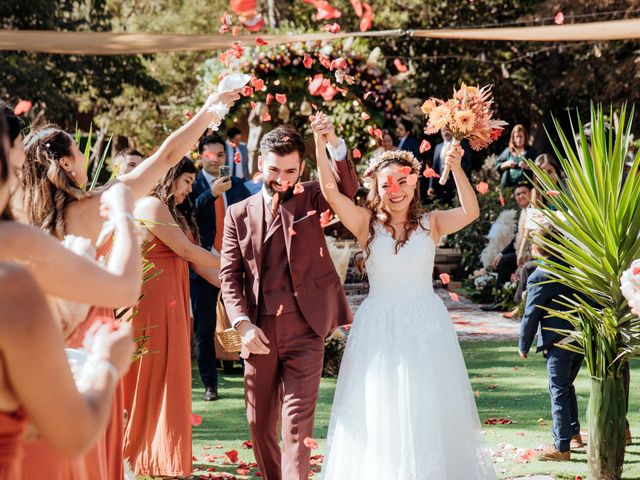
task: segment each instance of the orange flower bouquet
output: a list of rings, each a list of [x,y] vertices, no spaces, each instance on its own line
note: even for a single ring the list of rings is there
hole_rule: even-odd
[[[427,124],[424,130],[425,134],[433,134],[445,129],[451,131],[455,143],[459,144],[460,140],[467,139],[474,150],[480,150],[485,148],[499,137],[507,123],[501,120],[493,120],[491,85],[485,86],[481,88],[468,86],[463,83],[458,91],[454,89],[453,98],[446,100],[431,98],[425,101],[421,108],[426,117]],[[446,165],[439,182],[442,186],[446,183],[449,173],[449,167]]]

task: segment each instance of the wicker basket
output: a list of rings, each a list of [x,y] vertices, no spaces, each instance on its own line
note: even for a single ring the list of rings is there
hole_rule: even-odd
[[[241,337],[239,333],[233,328],[229,328],[221,332],[217,332],[217,336],[225,351],[230,352],[241,352]]]

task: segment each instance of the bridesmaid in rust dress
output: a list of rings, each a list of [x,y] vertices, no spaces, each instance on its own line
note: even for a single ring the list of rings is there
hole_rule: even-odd
[[[134,363],[125,377],[125,406],[129,414],[125,435],[124,455],[137,475],[179,477],[189,477],[192,472],[191,397],[190,317],[189,302],[189,263],[204,278],[218,286],[219,258],[196,244],[197,228],[193,215],[193,207],[188,196],[196,175],[196,168],[191,160],[184,158],[178,165],[170,170],[148,197],[139,201],[135,210],[136,217],[151,221],[145,224],[148,231],[144,250],[151,248],[146,258],[154,264],[154,271],[161,273],[143,285],[143,295],[132,321],[135,336],[145,336],[147,353]]]

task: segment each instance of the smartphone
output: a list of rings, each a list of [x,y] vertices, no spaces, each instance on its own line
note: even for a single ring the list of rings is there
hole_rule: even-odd
[[[222,165],[224,166],[220,166],[219,171],[219,176],[222,177],[226,177],[230,176],[230,166],[226,165]]]

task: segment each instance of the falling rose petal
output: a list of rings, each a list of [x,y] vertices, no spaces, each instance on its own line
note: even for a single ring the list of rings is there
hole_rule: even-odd
[[[557,12],[554,18],[554,20],[555,24],[560,25],[564,24],[565,19],[564,15],[562,11],[558,11],[560,12]]]
[[[296,183],[293,190],[294,195],[296,195],[300,194],[304,192],[304,186],[300,183]]]
[[[481,394],[482,393],[478,390],[476,390],[475,393],[476,398],[480,398]]]
[[[313,450],[318,449],[318,445],[316,441],[312,438],[308,437],[306,437],[303,442],[306,447]]]
[[[404,175],[408,175],[412,172],[412,168],[409,166],[401,166],[397,168],[397,171]]]
[[[476,189],[481,195],[485,195],[489,190],[489,186],[487,182],[481,181],[483,182],[479,182],[476,186]]]
[[[276,313],[276,316],[280,316],[282,314],[283,310],[283,308],[284,308],[282,304],[280,304]]]
[[[396,68],[400,73],[404,73],[408,71],[408,70],[407,66],[404,65],[401,59],[397,58],[396,58],[393,63]]]
[[[238,34],[239,28],[238,26],[234,26],[232,30],[232,36],[236,37]]]
[[[202,424],[202,418],[201,416],[194,413],[191,413],[191,425],[194,427],[196,427]]]
[[[363,99],[365,99],[365,100],[374,92],[370,91],[368,91],[363,95]]]
[[[361,118],[366,121],[370,119],[370,115],[365,112],[362,112],[361,114]]]
[[[235,450],[231,450],[224,453],[227,460],[231,463],[237,463],[238,459],[238,452]]]
[[[320,257],[324,257],[323,247],[320,247],[320,249],[319,253]]]
[[[256,91],[260,91],[263,90],[265,83],[264,85],[264,80],[255,77],[251,79],[251,84]]]
[[[413,173],[407,176],[407,184],[411,186],[413,186],[417,184],[418,182],[418,175],[414,173]]]
[[[330,209],[328,209],[321,213],[320,219],[320,223],[322,228],[326,227],[331,221],[332,214]]]
[[[459,298],[458,295],[454,292],[449,292],[449,294],[451,298],[454,302],[459,302]]]
[[[307,212],[307,216],[309,217],[314,215],[318,212],[315,210],[310,210]]]
[[[269,43],[260,37],[256,37],[255,42],[256,45],[259,46],[265,46]]]
[[[271,105],[269,104],[273,101],[274,97],[271,93],[267,93],[266,100],[265,99],[266,105]]]
[[[241,163],[241,156],[239,151],[236,151],[234,154],[234,163],[238,164]]]
[[[351,0],[351,3],[357,16],[360,17],[363,15],[363,8],[361,0]]]
[[[261,121],[266,122],[272,121],[271,120],[272,118],[269,112],[264,112],[261,116]]]
[[[319,109],[319,107],[315,104],[313,103],[311,104],[314,111],[318,111]]]
[[[15,106],[14,109],[14,115],[18,116],[27,113],[32,107],[32,102],[28,100],[19,100]]]
[[[426,139],[422,141],[419,148],[420,153],[424,153],[430,150],[431,149],[431,145]]]
[[[373,25],[373,20],[376,18],[371,7],[368,3],[363,3],[363,7],[364,11],[361,17],[360,26],[360,31],[365,32],[369,30]]]
[[[426,178],[440,178],[440,175],[435,172],[435,170],[429,167],[425,167],[425,169],[423,173],[423,176]]]
[[[229,31],[229,26],[227,25],[223,25],[219,28],[218,32],[221,36]]]
[[[193,113],[188,110],[184,109],[186,110],[183,110],[183,115],[188,119],[194,118],[193,117]]]
[[[548,192],[547,190],[547,195],[552,196],[556,196],[560,195],[560,192],[556,190],[549,190]]]
[[[340,32],[340,26],[337,22],[332,24],[327,24],[322,27],[322,30],[326,31],[333,34],[336,34]]]
[[[243,87],[241,94],[246,97],[252,96],[254,92],[253,88],[251,86],[247,85]]]
[[[303,64],[305,68],[310,69],[314,61],[311,56],[305,53],[303,59]]]
[[[293,227],[289,227],[288,231],[291,236],[295,236],[297,233],[294,229]]]
[[[353,157],[356,158],[361,158],[362,156],[362,154],[360,150],[356,148],[354,148],[352,152]]]
[[[504,207],[506,203],[504,198],[502,194],[501,194],[499,198],[500,204]]]
[[[440,279],[444,285],[447,285],[450,281],[450,275],[446,273],[441,273],[439,276]]]
[[[276,94],[275,97],[276,101],[281,104],[285,104],[287,102],[287,98],[286,94]]]

